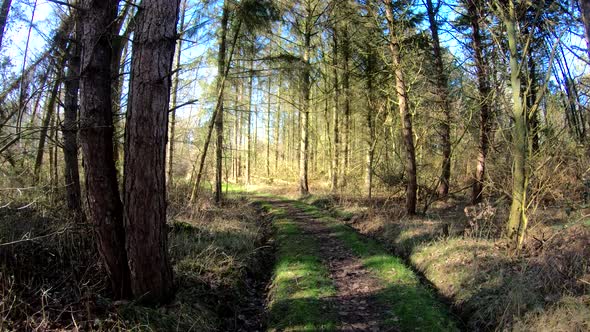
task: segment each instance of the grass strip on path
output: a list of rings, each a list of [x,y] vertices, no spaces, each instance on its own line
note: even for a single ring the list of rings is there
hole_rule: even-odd
[[[376,295],[378,299],[388,311],[386,315],[387,319],[385,326],[398,325],[402,331],[458,331],[457,326],[451,317],[449,310],[439,301],[431,290],[421,284],[415,273],[405,265],[401,259],[392,255],[381,245],[377,242],[360,235],[354,230],[331,217],[327,213],[316,207],[299,201],[293,201],[294,206],[310,215],[320,222],[324,222],[332,231],[355,255],[359,256],[365,267],[382,282],[383,290]]]
[[[268,328],[272,331],[328,331],[335,330],[338,321],[336,311],[327,299],[337,293],[329,275],[328,269],[323,265],[319,255],[319,246],[315,239],[311,236],[304,234],[295,221],[289,218],[283,209],[274,207],[271,203],[260,201],[259,205],[274,219],[273,223],[276,233],[276,262],[269,295],[269,317]]]

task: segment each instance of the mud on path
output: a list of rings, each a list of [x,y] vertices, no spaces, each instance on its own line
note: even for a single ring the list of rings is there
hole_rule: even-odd
[[[394,327],[384,325],[386,309],[380,305],[374,295],[380,292],[384,286],[365,268],[359,257],[355,256],[324,222],[316,220],[313,216],[299,209],[288,201],[276,199],[267,200],[275,206],[284,209],[290,217],[306,234],[315,238],[320,245],[320,257],[324,265],[328,268],[330,276],[336,288],[336,295],[327,299],[334,307],[338,314],[338,331],[397,331]]]

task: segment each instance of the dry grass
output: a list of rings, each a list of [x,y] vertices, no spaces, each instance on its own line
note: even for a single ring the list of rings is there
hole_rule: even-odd
[[[80,330],[105,331],[133,330],[140,331],[212,331],[235,321],[233,315],[245,291],[243,282],[245,275],[254,273],[262,265],[260,252],[267,235],[267,227],[257,219],[256,210],[243,199],[231,198],[222,210],[209,204],[209,199],[205,194],[197,209],[174,209],[181,204],[172,204],[169,236],[170,254],[175,272],[177,295],[174,302],[166,306],[156,308],[139,306],[132,302],[110,301],[106,278],[95,247],[91,227],[84,225],[73,225],[61,208],[51,208],[53,202],[39,201],[25,209],[0,208],[0,331],[41,330],[45,331]],[[24,206],[30,197],[19,201],[11,196],[12,206]]]

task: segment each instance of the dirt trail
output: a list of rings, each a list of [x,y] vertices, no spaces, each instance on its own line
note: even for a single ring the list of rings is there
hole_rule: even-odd
[[[315,237],[320,245],[320,256],[325,266],[329,269],[330,277],[333,281],[337,291],[336,295],[328,300],[332,302],[337,311],[339,320],[338,331],[397,331],[393,327],[384,327],[385,309],[377,301],[373,294],[377,294],[382,288],[378,280],[371,276],[368,270],[364,268],[361,260],[352,253],[337,237],[325,223],[317,220],[312,216],[296,207],[288,201],[273,200],[269,201],[277,207],[283,208],[306,234]]]

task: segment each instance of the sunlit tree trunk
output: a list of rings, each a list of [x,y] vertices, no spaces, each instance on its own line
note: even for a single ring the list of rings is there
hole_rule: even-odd
[[[82,24],[81,45],[80,110],[80,139],[83,155],[86,184],[86,192],[89,211],[89,219],[94,226],[98,249],[110,280],[114,296],[118,298],[130,296],[130,274],[125,247],[125,236],[123,224],[123,209],[119,194],[113,151],[112,92],[111,86],[113,82],[111,70],[113,29],[111,24],[117,16],[118,0],[83,0],[78,24]]]
[[[223,146],[223,126],[224,106],[223,85],[223,75],[218,75],[217,89],[218,95],[222,96],[218,102],[217,112],[215,120],[215,125],[217,137],[216,148],[215,186],[215,203],[220,204],[222,200],[222,190]],[[225,73],[226,61],[227,35],[229,16],[229,9],[227,3],[224,1],[221,23],[221,29],[219,38],[218,63],[218,73]]]
[[[270,127],[271,121],[270,123],[271,115],[271,94],[272,80],[271,76],[269,76],[268,81],[267,107],[266,130],[267,143],[266,150],[266,174],[267,178],[270,178],[270,147],[271,143],[270,134],[271,130]]]
[[[398,104],[402,126],[402,135],[406,151],[406,163],[405,167],[407,176],[406,185],[406,212],[409,214],[415,214],[417,201],[417,175],[415,151],[413,138],[412,117],[410,113],[408,96],[404,74],[402,69],[400,49],[399,41],[395,32],[395,27],[391,0],[385,0],[385,9],[387,18],[389,25],[389,45],[392,57],[392,63],[396,84],[396,92],[398,99]]]
[[[309,140],[308,136],[309,132],[310,91],[311,90],[310,73],[310,66],[311,40],[310,23],[306,22],[306,31],[304,35],[304,45],[302,83],[301,87],[302,96],[301,96],[303,104],[300,113],[301,120],[300,121],[300,149],[299,162],[300,166],[299,183],[299,189],[301,196],[309,195],[308,176],[309,152]],[[310,15],[306,20],[310,21]]]
[[[127,113],[125,136],[124,210],[126,238],[126,246],[131,277],[131,287],[134,296],[148,302],[168,302],[173,294],[172,268],[168,257],[166,215],[166,149],[168,130],[168,115],[170,96],[172,64],[176,42],[176,28],[180,0],[143,0],[135,19],[136,25],[134,33],[130,82],[130,106]]]
[[[515,238],[518,249],[522,247],[527,226],[526,205],[526,192],[528,179],[526,169],[527,145],[528,145],[527,132],[527,119],[523,107],[521,95],[520,60],[516,22],[515,4],[513,0],[509,0],[507,6],[509,7],[503,11],[502,18],[506,27],[506,31],[508,40],[510,57],[510,69],[511,85],[513,104],[513,112],[514,124],[512,132],[512,145],[513,165],[512,172],[513,178],[512,201],[509,219],[507,226],[507,236]]]
[[[332,149],[331,181],[332,191],[334,194],[338,189],[339,165],[339,151],[340,147],[339,126],[339,114],[340,88],[338,78],[338,40],[337,29],[334,27],[333,44],[333,50],[332,55],[333,59],[332,64],[334,97],[332,117],[333,140]]]
[[[280,129],[282,126],[284,131],[284,124],[282,124],[282,117],[281,108],[282,100],[281,102],[282,82],[282,78],[279,74],[278,84],[278,88],[276,102],[276,109],[274,133],[275,153],[275,168],[274,170],[275,174],[278,174],[278,170],[280,150],[280,143],[284,144],[284,140],[280,140]]]
[[[253,61],[250,62],[249,79],[248,84],[249,94],[248,99],[247,120],[246,127],[247,125],[246,144],[246,184],[251,184],[252,162],[252,132],[252,109],[253,99],[252,101],[253,93],[253,78],[254,74],[253,69]],[[253,52],[252,50],[252,57],[254,57]],[[254,44],[252,48],[254,51]]]
[[[483,55],[483,43],[480,28],[480,20],[482,19],[483,3],[479,0],[467,0],[467,9],[471,27],[473,56],[475,64],[478,87],[478,99],[480,110],[479,133],[478,153],[476,169],[474,179],[472,186],[472,196],[471,200],[474,204],[481,201],[486,167],[487,156],[489,147],[490,125],[490,95],[491,91],[488,79],[488,67]]]
[[[440,129],[441,142],[443,155],[443,159],[438,191],[439,195],[444,196],[448,196],[451,172],[451,140],[450,135],[451,113],[449,101],[448,82],[447,76],[445,72],[438,30],[438,23],[436,19],[441,4],[439,0],[435,8],[433,4],[432,0],[426,0],[427,10],[432,38],[432,47],[434,59],[437,95],[439,106],[442,111],[444,117],[441,124]]]

